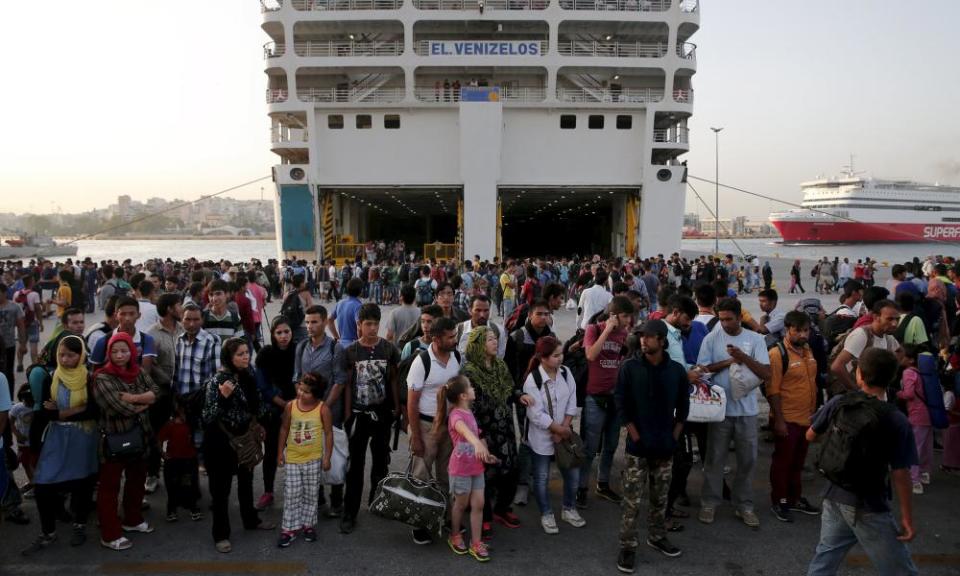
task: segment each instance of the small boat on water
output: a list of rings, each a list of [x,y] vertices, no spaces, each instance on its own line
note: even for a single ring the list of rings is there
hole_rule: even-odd
[[[27,235],[20,235],[19,237],[6,239],[0,247],[0,259],[6,260],[28,258],[47,258],[69,256],[75,256],[78,250],[76,245],[56,243],[53,239],[47,236]]]

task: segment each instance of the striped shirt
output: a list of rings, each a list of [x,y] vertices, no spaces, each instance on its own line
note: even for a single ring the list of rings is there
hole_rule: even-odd
[[[175,379],[173,387],[177,394],[183,395],[199,389],[219,368],[219,357],[220,341],[218,337],[201,328],[192,341],[188,340],[188,334],[184,333],[177,337],[175,347]]]
[[[241,319],[239,314],[228,309],[222,317],[217,315],[209,308],[202,313],[203,329],[218,338],[216,349],[216,355],[219,359],[220,346],[229,339],[235,337],[244,337],[244,332]]]

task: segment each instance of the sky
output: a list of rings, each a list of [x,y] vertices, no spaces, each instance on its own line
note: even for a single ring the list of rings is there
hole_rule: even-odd
[[[268,39],[261,29],[259,3],[254,0],[203,0],[196,2],[147,2],[139,0],[100,0],[95,4],[65,0],[20,3],[0,21],[0,47],[6,55],[6,80],[0,98],[0,212],[74,212],[105,207],[123,193],[143,201],[151,196],[191,199],[269,174],[277,157],[270,152],[262,46]],[[799,182],[839,173],[854,154],[857,169],[876,177],[895,177],[960,185],[960,77],[954,27],[960,19],[960,2],[953,0],[801,0],[701,0],[701,29],[691,40],[698,45],[698,69],[693,85],[696,93],[687,158],[690,174],[713,180],[715,139],[710,127],[719,127],[720,182],[793,202],[800,202]],[[721,189],[719,214],[759,218],[786,206]],[[259,198],[268,180],[231,193],[236,198]],[[713,185],[692,181],[705,200],[713,205]],[[687,210],[709,215],[693,194],[687,193]]]

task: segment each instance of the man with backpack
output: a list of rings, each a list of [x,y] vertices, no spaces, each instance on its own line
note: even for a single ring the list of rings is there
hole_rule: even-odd
[[[912,430],[906,417],[887,401],[887,386],[897,373],[898,363],[895,354],[880,348],[870,348],[863,352],[855,375],[858,390],[830,399],[815,416],[805,436],[808,441],[823,441],[817,467],[829,482],[822,503],[820,540],[807,572],[807,576],[831,576],[836,574],[850,548],[859,542],[880,576],[906,576],[919,574],[906,545],[914,538],[910,466],[919,464]],[[890,509],[891,479],[900,509],[900,530]]]
[[[414,284],[414,288],[416,292],[416,304],[419,306],[426,306],[434,303],[438,282],[431,278],[429,265],[421,268],[420,277]]]
[[[878,348],[896,353],[901,347],[893,335],[898,328],[900,314],[895,304],[889,300],[880,300],[874,304],[872,311],[874,318],[871,324],[850,331],[839,340],[832,353],[831,370],[834,383],[831,390],[834,395],[844,392],[857,390],[857,386],[853,376],[860,356],[867,348]]]
[[[301,275],[294,275],[290,281],[291,289],[285,294],[281,304],[280,315],[284,316],[288,321],[292,332],[292,339],[294,344],[306,339],[307,333],[304,323],[306,306],[300,293],[306,292],[305,283],[305,278]]]
[[[785,332],[784,338],[769,350],[771,379],[767,383],[766,392],[772,415],[773,423],[772,428],[775,440],[770,472],[772,513],[781,522],[793,522],[792,512],[814,515],[820,512],[802,496],[802,474],[808,446],[805,433],[817,405],[817,362],[808,343],[811,320],[805,312],[795,310],[786,314],[783,321]]]
[[[443,424],[434,434],[433,425],[438,409],[437,391],[452,378],[458,375],[463,362],[460,354],[457,350],[456,325],[452,319],[440,317],[431,324],[431,346],[415,356],[409,369],[405,383],[399,384],[408,388],[406,408],[410,437],[410,448],[413,461],[413,475],[424,479],[434,476],[444,490],[449,483],[447,469],[452,451],[452,446],[447,428]],[[416,528],[413,532],[413,541],[419,545],[431,543],[430,530]]]
[[[328,321],[328,327],[332,335],[339,340],[345,348],[358,339],[358,325],[359,311],[363,305],[360,298],[363,288],[362,279],[354,277],[348,281],[345,289],[346,297],[337,303]]]
[[[19,347],[17,353],[17,372],[23,372],[23,359],[29,347],[31,365],[39,360],[38,348],[40,336],[43,328],[41,320],[43,313],[40,295],[33,287],[35,279],[31,273],[25,273],[21,279],[23,288],[15,293],[14,300],[22,309],[24,314],[24,330],[19,333]]]
[[[580,471],[576,501],[579,508],[586,508],[589,481],[595,455],[602,449],[602,455],[599,465],[596,489],[596,496],[614,503],[621,502],[621,496],[610,488],[611,467],[618,444],[621,426],[614,403],[613,394],[621,364],[625,358],[625,344],[633,322],[633,305],[626,296],[615,296],[607,307],[608,316],[605,321],[589,325],[586,329],[583,341],[588,367],[588,379],[586,383],[586,395],[582,412],[585,452],[586,457]]]

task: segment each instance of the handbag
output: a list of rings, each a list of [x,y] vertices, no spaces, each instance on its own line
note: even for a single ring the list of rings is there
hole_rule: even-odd
[[[345,483],[347,471],[349,466],[349,453],[348,438],[346,433],[343,429],[333,426],[333,448],[331,456],[331,465],[330,470],[325,471],[321,470],[321,483],[325,485],[341,485]]]
[[[447,496],[432,476],[425,480],[412,475],[412,458],[404,472],[390,473],[378,484],[374,498],[369,507],[372,513],[387,519],[396,520],[413,527],[433,531],[440,535],[445,522],[447,503]]]
[[[245,433],[235,435],[229,432],[222,422],[218,420],[218,424],[220,428],[227,437],[231,447],[236,454],[238,465],[246,468],[252,470],[263,460],[264,455],[259,425],[252,421]]]
[[[711,384],[706,381],[702,380],[694,384],[690,384],[688,422],[700,423],[722,422],[725,418],[727,400],[724,389],[718,385]]]
[[[580,468],[586,461],[586,452],[582,438],[575,432],[571,431],[570,437],[554,444],[554,452],[555,458],[558,468],[565,470],[576,468]],[[547,396],[548,408],[552,418],[554,414],[554,410],[551,396],[548,389],[546,395]]]
[[[124,432],[110,433],[104,432],[104,448],[106,457],[111,460],[120,460],[133,459],[142,456],[145,451],[145,444],[143,430],[140,423],[136,422],[131,428]]]

